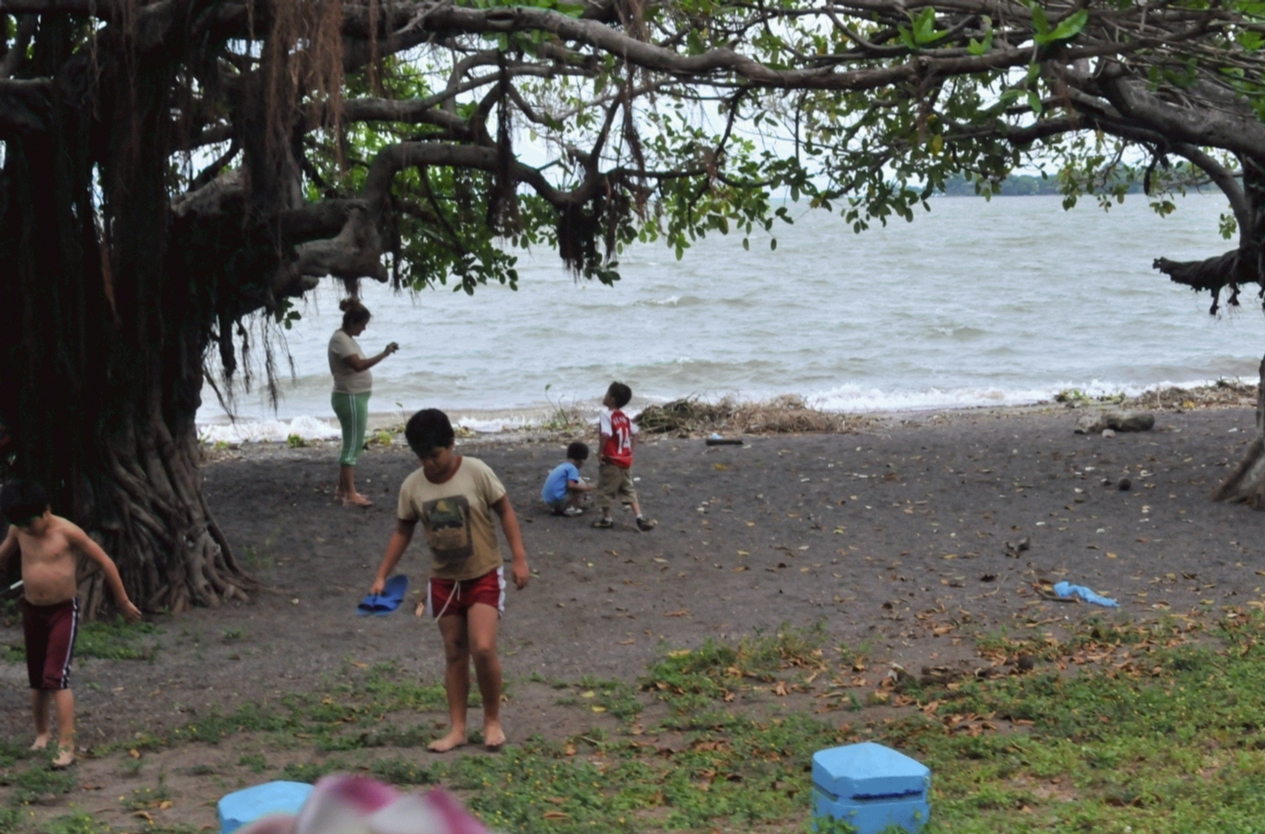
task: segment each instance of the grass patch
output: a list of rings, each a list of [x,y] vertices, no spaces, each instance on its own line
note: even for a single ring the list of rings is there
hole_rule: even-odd
[[[665,656],[652,665],[640,682],[642,688],[653,693],[679,712],[703,710],[713,701],[733,702],[740,691],[751,688],[753,682],[768,684],[778,696],[806,690],[809,682],[828,668],[822,647],[826,638],[821,625],[807,630],[783,627],[775,634],[744,638],[736,645],[717,642],[709,638],[697,649],[668,651]]]
[[[40,834],[110,834],[112,827],[96,819],[92,814],[82,812],[55,817],[44,824],[39,828]],[[0,815],[0,821],[4,817]]]
[[[406,788],[437,783],[455,791],[494,831],[560,834],[771,829],[806,833],[810,822],[812,753],[823,748],[873,739],[927,763],[933,772],[932,815],[925,834],[1060,831],[1147,832],[1151,834],[1259,831],[1255,801],[1265,788],[1265,651],[1257,645],[1265,614],[1249,609],[1139,622],[1106,618],[1071,627],[1065,637],[1034,633],[987,635],[977,644],[983,667],[996,673],[904,688],[898,678],[857,683],[867,673],[856,652],[825,651],[823,629],[791,630],[664,652],[634,687],[618,681],[588,678],[551,684],[590,729],[560,738],[532,737],[493,756],[475,752],[430,758],[409,751],[434,737],[433,719],[443,716],[442,689],[402,680],[393,667],[375,667],[322,690],[203,719],[155,746],[254,732],[215,773],[228,784],[254,782],[262,770],[307,783],[335,770],[364,773]],[[24,802],[65,803],[75,777],[48,771],[46,763],[25,767],[21,751],[0,749],[8,831],[37,834],[57,822],[67,833],[107,834],[76,816],[54,818],[39,828],[15,811]],[[161,778],[157,788],[133,792],[126,807],[153,810],[166,800]],[[310,760],[270,766],[259,750],[311,751]],[[644,710],[654,700],[668,709]]]
[[[14,772],[7,772],[0,776],[0,785],[13,788],[12,797],[13,802],[20,805],[53,802],[74,790],[78,782],[73,771],[67,770],[57,771],[51,770],[46,762],[41,761],[22,770]]]
[[[156,656],[159,646],[154,638],[164,632],[154,624],[142,622],[128,626],[120,616],[111,622],[94,621],[80,625],[75,644],[75,658],[92,658],[110,660],[151,660]],[[19,642],[0,646],[0,661],[16,663],[25,661],[25,646]]]
[[[97,621],[86,623],[79,629],[75,645],[75,656],[81,658],[94,658],[112,660],[153,660],[159,647],[152,638],[164,632],[152,623],[141,622],[131,625],[126,624],[121,617],[117,617],[111,622]]]

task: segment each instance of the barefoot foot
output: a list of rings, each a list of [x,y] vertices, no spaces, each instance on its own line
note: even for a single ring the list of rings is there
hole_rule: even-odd
[[[458,747],[464,746],[467,742],[466,735],[464,731],[453,730],[443,737],[432,742],[428,745],[428,749],[432,752],[443,753]]]
[[[358,493],[345,496],[341,499],[341,503],[345,506],[367,507],[372,506],[374,502],[370,499]]]
[[[499,752],[507,741],[503,730],[499,723],[485,723],[483,731],[485,749],[491,752]]]
[[[51,739],[50,734],[41,734],[36,737],[29,749],[34,751],[46,749]]]
[[[73,745],[58,744],[58,753],[51,763],[52,768],[58,770],[67,768],[74,764],[75,758]]]

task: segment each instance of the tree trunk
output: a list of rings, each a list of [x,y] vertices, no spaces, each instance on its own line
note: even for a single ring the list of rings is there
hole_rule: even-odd
[[[234,234],[172,221],[167,178],[171,147],[171,70],[161,62],[102,65],[99,87],[92,72],[63,72],[61,94],[48,117],[52,130],[6,139],[0,191],[0,418],[14,434],[15,473],[38,480],[48,489],[53,511],[76,522],[98,541],[117,564],[129,596],[141,609],[176,611],[245,596],[250,584],[211,516],[199,484],[195,419],[202,383],[202,359],[224,290],[215,271],[240,253],[240,217]],[[58,64],[75,43],[75,33],[54,23],[40,30],[37,47]],[[111,600],[98,572],[80,577],[86,616],[98,615]]]
[[[1245,503],[1257,509],[1265,509],[1265,359],[1263,359],[1259,371],[1260,376],[1256,412],[1256,435],[1248,449],[1247,454],[1230,475],[1212,494],[1213,500]]]

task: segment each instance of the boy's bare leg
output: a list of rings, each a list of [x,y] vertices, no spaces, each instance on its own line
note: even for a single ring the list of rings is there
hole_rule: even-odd
[[[29,749],[33,750],[42,750],[46,748],[51,738],[49,726],[49,691],[40,689],[31,689],[31,703],[36,733],[35,740]]]
[[[75,761],[74,740],[74,697],[71,689],[62,689],[52,692],[52,698],[57,719],[59,732],[59,738],[57,755],[51,764],[55,768],[64,768],[70,766]]]
[[[500,720],[499,711],[502,683],[502,674],[496,647],[499,613],[495,607],[476,602],[468,611],[467,622],[469,645],[483,706],[484,720],[483,726],[484,744],[489,750],[496,750],[503,746],[506,739]]]
[[[444,642],[446,667],[445,672],[445,691],[450,715],[450,730],[445,736],[428,744],[429,751],[442,753],[467,743],[466,728],[467,703],[469,691],[469,668],[470,658],[466,616],[459,614],[447,614],[438,618],[438,625]]]

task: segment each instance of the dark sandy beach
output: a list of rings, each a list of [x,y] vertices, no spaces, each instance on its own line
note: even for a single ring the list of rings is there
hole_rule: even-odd
[[[1033,626],[1048,630],[1085,616],[1138,617],[1260,600],[1265,582],[1265,512],[1209,502],[1208,493],[1242,454],[1253,432],[1254,412],[1243,407],[1157,411],[1154,430],[1106,437],[1073,433],[1080,411],[1055,406],[887,417],[856,433],[746,436],[744,446],[707,447],[701,438],[646,437],[633,468],[643,505],[660,526],[642,535],[624,514],[611,531],[590,529],[591,517],[551,518],[537,503],[542,477],[562,458],[566,440],[459,441],[459,452],[484,459],[502,477],[521,519],[533,578],[527,590],[510,592],[499,645],[513,695],[504,713],[510,739],[568,731],[546,688],[528,683],[533,672],[550,679],[611,678],[634,681],[659,651],[791,626],[824,628],[831,644],[861,648],[875,664],[954,664],[974,657],[973,636]],[[207,711],[311,689],[345,665],[397,661],[402,673],[437,682],[443,673],[440,642],[434,625],[411,614],[427,571],[418,539],[400,566],[413,581],[408,609],[380,619],[354,616],[393,527],[395,491],[415,462],[400,444],[367,452],[358,469],[358,484],[378,503],[365,511],[334,505],[335,449],[274,446],[231,453],[204,466],[205,491],[223,529],[264,587],[250,603],[151,619],[163,630],[153,662],[82,661],[76,674],[81,747],[176,727]],[[0,680],[4,740],[20,743],[30,734],[23,667],[4,663]],[[1121,602],[1119,610],[1044,600],[1036,586],[1061,580],[1085,585]],[[172,820],[212,822],[214,810],[185,804]],[[82,781],[108,782],[90,758],[80,763]],[[21,643],[20,626],[6,622],[0,640]],[[164,765],[178,787],[182,765],[174,759]]]

